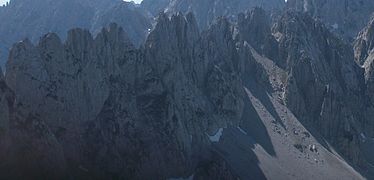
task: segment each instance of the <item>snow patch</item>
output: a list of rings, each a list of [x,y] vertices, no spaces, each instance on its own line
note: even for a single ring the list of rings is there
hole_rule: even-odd
[[[336,23],[331,26],[335,29],[338,29],[339,27],[340,26]]]
[[[239,131],[246,135],[247,135],[247,132],[241,128],[239,127],[237,127]]]
[[[223,128],[220,128],[215,135],[212,136],[208,135],[209,138],[211,142],[219,142],[220,139],[223,133]]]

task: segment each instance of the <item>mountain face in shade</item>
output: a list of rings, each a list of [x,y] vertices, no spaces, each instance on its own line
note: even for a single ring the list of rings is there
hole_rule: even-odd
[[[357,34],[365,25],[374,11],[374,2],[370,0],[362,0],[358,1],[354,0],[315,0],[287,0],[287,7],[290,8],[305,12],[314,17],[320,18],[325,22],[329,29],[338,34],[349,41],[353,41]]]
[[[223,26],[199,45],[205,47],[219,38],[227,40],[229,46],[218,46],[210,51],[198,51],[202,58],[197,61],[193,46],[200,38],[196,23],[192,15],[187,16],[177,15],[170,19],[165,15],[159,17],[159,21],[155,29],[149,36],[144,49],[135,49],[125,32],[115,24],[99,33],[94,39],[88,31],[80,29],[69,30],[66,42],[62,42],[56,34],[46,34],[35,47],[28,39],[16,44],[10,53],[10,59],[7,65],[6,82],[15,93],[15,97],[25,108],[25,114],[37,114],[55,134],[57,142],[61,145],[69,167],[74,175],[81,176],[78,172],[86,169],[93,174],[83,174],[82,177],[96,177],[141,178],[153,177],[164,178],[176,176],[190,171],[209,153],[207,133],[212,134],[220,127],[237,126],[241,115],[243,103],[240,98],[243,92],[237,70],[238,65],[226,58],[214,59],[221,50],[235,52],[235,46],[228,33],[228,26]],[[234,58],[235,54],[228,53],[224,56]],[[26,86],[21,84],[28,82]]]
[[[354,53],[350,45],[339,39],[320,22],[305,14],[290,11],[284,12],[272,28],[269,18],[264,10],[257,8],[238,16],[237,24],[233,24],[226,18],[218,18],[207,30],[200,33],[197,21],[191,13],[185,16],[179,13],[170,17],[162,12],[157,19],[157,23],[142,47],[138,48],[133,44],[125,30],[115,24],[111,24],[93,37],[87,29],[73,29],[68,32],[65,42],[55,33],[47,33],[36,45],[27,39],[14,44],[10,53],[5,76],[0,75],[0,140],[5,145],[0,147],[1,168],[9,178],[48,178],[63,177],[101,179],[110,177],[116,179],[157,179],[180,178],[207,179],[315,179],[363,179],[362,171],[364,176],[371,177],[370,161],[371,144],[366,137],[371,137],[373,125],[368,114],[372,112],[364,99],[366,86],[364,71],[354,62]],[[18,157],[26,157],[28,164]]]
[[[128,33],[132,42],[138,46],[145,41],[148,31],[152,26],[144,11],[137,7],[133,3],[129,3],[118,0],[92,1],[82,0],[66,0],[62,1],[44,0],[12,0],[8,6],[0,7],[0,66],[3,66],[8,56],[8,51],[13,43],[28,37],[33,42],[37,42],[42,35],[49,32],[57,33],[62,39],[66,39],[66,32],[70,29],[77,27],[85,28],[96,34],[99,32],[102,27],[106,26],[111,22],[115,21],[123,27]]]
[[[9,57],[4,72],[0,67],[0,179],[209,179],[337,179],[350,180],[373,179],[374,121],[374,19],[368,20],[374,9],[374,2],[367,0],[354,1],[320,0],[267,0],[145,0],[139,5],[118,0],[13,0],[8,6],[0,7],[0,49],[5,50],[0,55]]]

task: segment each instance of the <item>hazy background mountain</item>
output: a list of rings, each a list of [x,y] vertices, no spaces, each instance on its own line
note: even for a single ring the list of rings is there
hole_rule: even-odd
[[[324,21],[329,28],[329,29],[347,39],[352,42],[358,33],[365,25],[369,21],[370,17],[374,11],[374,1],[370,0],[358,0],[360,1],[352,0],[292,0],[288,0],[287,7],[296,9],[307,13],[312,16],[320,19]]]
[[[60,35],[62,39],[66,39],[66,32],[72,28],[79,27],[88,29],[95,34],[111,22],[115,21],[123,27],[128,33],[131,39],[137,46],[143,43],[148,32],[152,27],[151,23],[145,12],[135,4],[118,0],[66,0],[62,1],[48,0],[12,0],[8,6],[4,7],[0,7],[0,45],[1,43],[0,64],[3,66],[7,57],[9,49],[13,43],[28,37],[33,42],[37,42],[42,35],[49,32],[54,32]]]

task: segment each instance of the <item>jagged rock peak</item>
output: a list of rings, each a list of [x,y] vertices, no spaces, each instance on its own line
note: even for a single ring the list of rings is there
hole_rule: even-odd
[[[44,43],[51,43],[62,44],[62,42],[59,36],[55,33],[49,33],[45,35],[40,39],[39,44]]]
[[[217,38],[221,37],[225,39],[223,40],[232,40],[233,38],[233,30],[234,30],[232,25],[226,17],[221,16],[216,19],[207,31],[210,36],[213,36]]]
[[[317,32],[325,31],[329,31],[325,27],[323,23],[317,19],[315,19],[311,16],[307,14],[299,12],[292,10],[287,10],[286,12],[282,14],[281,18],[277,22],[274,29],[284,32],[288,34],[295,33],[303,33],[307,34],[309,32],[313,32],[314,30],[318,30]]]
[[[150,47],[154,45],[154,43],[165,45],[173,45],[188,44],[192,45],[199,37],[199,32],[197,24],[193,14],[189,13],[185,17],[181,12],[174,14],[170,17],[165,13],[161,12],[157,19],[157,24],[152,32],[150,33],[146,42],[146,46]]]
[[[97,34],[95,38],[93,36],[87,29],[77,28],[69,30],[67,34],[67,38],[65,42],[62,41],[58,34],[54,33],[48,33],[41,37],[37,46],[50,49],[53,47],[57,48],[58,47],[64,45],[73,50],[79,48],[85,49],[87,51],[93,46],[94,42],[100,40],[107,41],[114,44],[119,42],[127,46],[124,47],[131,49],[135,49],[135,48],[128,36],[126,32],[119,26],[115,23],[109,23],[111,24],[107,27],[102,28],[101,32]],[[23,50],[27,50],[36,46],[27,38],[15,44],[12,50],[18,49]]]
[[[30,51],[35,48],[33,43],[27,38],[14,44],[10,51],[9,57],[9,61],[7,63],[7,70],[8,68],[8,64],[12,63],[16,60],[19,59],[19,56],[25,55],[26,52]],[[22,57],[25,58],[27,57]]]
[[[115,23],[111,23],[107,28],[103,28],[101,32],[96,36],[95,41],[103,40],[104,41],[108,41],[114,44],[121,45],[125,46],[122,48],[131,49],[135,49],[135,47],[131,41],[129,37],[125,31]]]
[[[277,58],[278,49],[277,48],[277,43],[274,37],[272,36],[270,24],[270,19],[266,11],[261,8],[253,8],[253,9],[244,14],[244,13],[239,14],[238,19],[238,27],[239,33],[241,40],[246,41],[253,47],[261,54],[270,58],[274,60]]]
[[[8,51],[14,43],[25,37],[30,38],[31,42],[36,43],[44,35],[49,32],[53,32],[59,35],[62,40],[66,40],[66,32],[73,28],[82,28],[89,29],[95,36],[99,33],[103,27],[108,26],[110,22],[114,22],[120,25],[128,34],[133,43],[138,47],[143,44],[148,34],[148,30],[152,28],[151,18],[147,14],[145,9],[133,3],[119,0],[66,0],[62,1],[48,0],[12,0],[9,6],[0,9],[0,37],[1,41],[0,48],[0,66],[4,66],[8,57]],[[8,30],[13,28],[13,32]]]
[[[93,40],[93,38],[90,32],[86,29],[79,28],[75,28],[75,29],[70,30],[69,29],[67,38],[66,43],[67,46],[84,47],[90,44],[92,44]]]

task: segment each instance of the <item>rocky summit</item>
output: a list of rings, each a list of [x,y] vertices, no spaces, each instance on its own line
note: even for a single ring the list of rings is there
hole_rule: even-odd
[[[58,3],[46,0],[31,1],[25,0],[15,0],[0,8],[0,24],[12,24],[7,28],[0,28],[0,41],[3,49],[10,46],[5,71],[0,70],[0,179],[158,179],[162,180],[189,179],[233,179],[335,179],[350,180],[373,179],[374,121],[373,33],[374,19],[367,17],[371,12],[371,1],[347,2],[342,5],[334,1],[270,1],[242,0],[228,1],[214,0],[198,1],[168,0],[145,0],[140,4],[121,2],[115,0],[97,1],[62,1]],[[5,14],[15,15],[7,19]]]

